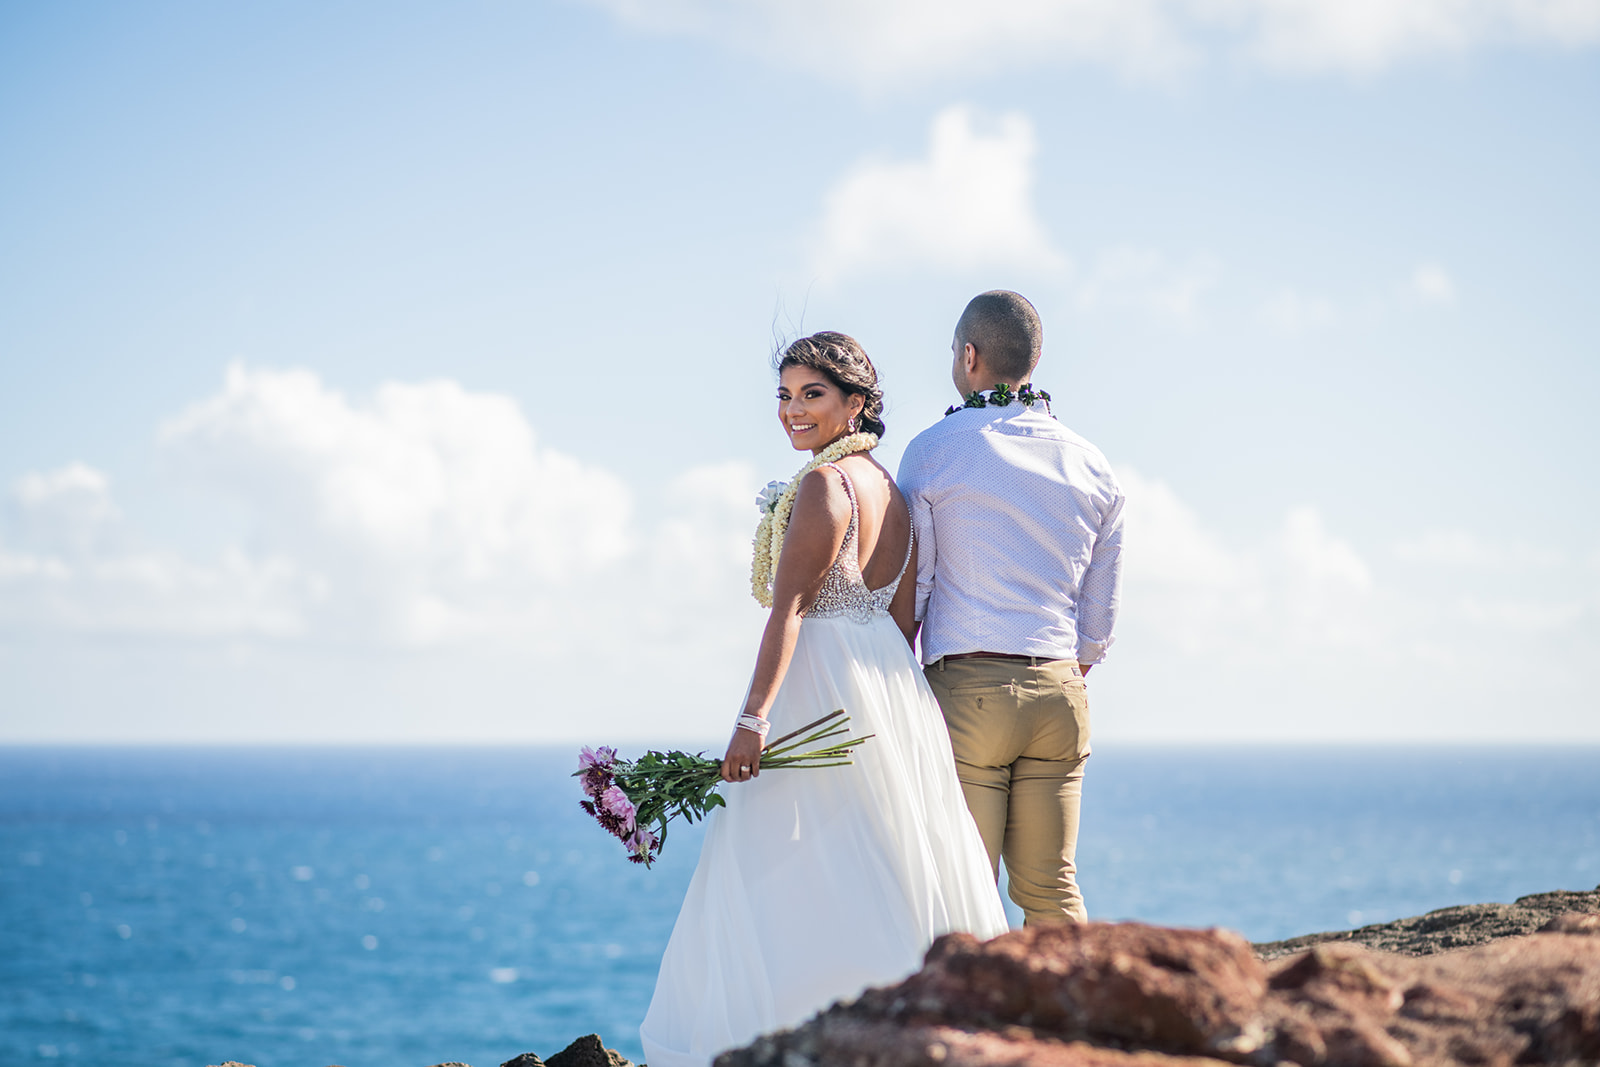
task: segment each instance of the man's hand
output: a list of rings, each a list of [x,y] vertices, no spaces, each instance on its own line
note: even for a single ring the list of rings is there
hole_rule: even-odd
[[[1080,669],[1080,675],[1086,678],[1086,677],[1092,668],[1093,664],[1084,664],[1080,663],[1078,665]]]

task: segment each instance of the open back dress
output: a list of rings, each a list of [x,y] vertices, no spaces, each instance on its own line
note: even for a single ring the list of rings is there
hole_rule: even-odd
[[[888,611],[912,552],[893,583],[873,591],[864,584],[859,561],[859,504],[848,474],[828,463],[843,480],[852,508],[847,534],[815,600],[802,619],[793,657],[769,713],[774,738],[838,709],[846,709],[852,736],[871,734],[846,767],[772,770],[751,781],[724,787],[727,804],[709,817],[699,862],[664,955],[653,998],[640,1032],[650,1067],[705,1067],[718,1052],[745,1044],[762,1033],[797,1024],[840,998],[900,979],[917,969],[935,936],[961,930],[986,939],[1006,931],[1007,923],[984,847],[963,798],[943,717],[912,651]]]

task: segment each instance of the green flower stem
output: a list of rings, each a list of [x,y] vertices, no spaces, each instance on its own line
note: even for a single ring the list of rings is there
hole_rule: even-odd
[[[829,738],[846,735],[849,731],[842,729],[838,729],[810,736],[778,749],[764,749],[761,755],[763,761],[773,758],[780,758],[790,753],[814,745]],[[839,742],[834,746],[823,747],[835,747],[839,744],[848,744],[848,742]]]
[[[787,745],[768,745],[763,751],[763,758],[769,755],[780,755],[834,737],[849,733],[845,725],[851,720],[847,717],[827,727],[816,731]]]
[[[780,745],[835,718],[844,715],[844,709],[838,709],[767,744],[769,749]]]
[[[781,757],[778,761],[770,763],[764,760],[761,765],[761,769],[782,769],[796,767],[843,765],[832,763],[818,763],[818,759],[841,759],[851,754],[851,748],[843,748],[837,751],[825,750],[793,758]],[[875,735],[867,735],[861,738],[854,739],[853,744],[868,739]],[[845,764],[853,762],[845,759]]]

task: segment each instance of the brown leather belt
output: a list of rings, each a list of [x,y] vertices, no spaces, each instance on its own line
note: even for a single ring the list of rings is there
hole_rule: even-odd
[[[945,655],[943,659],[953,661],[980,658],[987,659],[1031,661],[1035,663],[1042,662],[1053,662],[1040,657],[1024,655],[994,653],[985,651]]]

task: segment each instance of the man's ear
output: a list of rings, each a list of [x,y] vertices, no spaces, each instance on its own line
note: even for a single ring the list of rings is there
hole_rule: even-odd
[[[963,368],[969,378],[975,378],[979,363],[979,356],[974,345],[969,342],[963,348]]]

